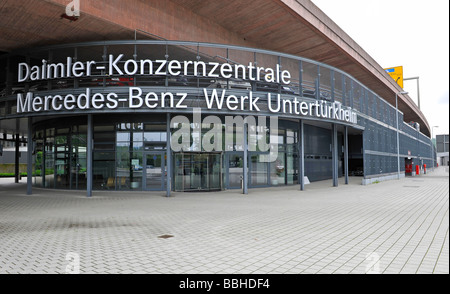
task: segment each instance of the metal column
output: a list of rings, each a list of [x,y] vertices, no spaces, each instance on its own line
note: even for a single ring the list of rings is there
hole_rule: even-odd
[[[345,178],[345,184],[348,184],[349,182],[349,178],[348,169],[349,171],[348,164],[348,128],[346,125],[344,128],[344,160]]]
[[[244,121],[244,156],[243,175],[243,194],[248,194],[248,125],[245,119]]]
[[[420,104],[420,96],[419,81],[419,77],[412,77],[410,78],[406,78],[402,79],[405,81],[412,80],[416,80],[417,82],[417,96],[418,102],[417,100],[418,108],[421,109]]]
[[[16,133],[15,138],[15,183],[19,183],[20,169],[19,170],[20,162],[20,137],[18,133]],[[16,131],[18,132],[18,128]]]
[[[92,114],[88,114],[87,121],[87,175],[87,197],[91,197],[92,196],[93,178],[93,127]]]
[[[166,165],[167,172],[166,181],[166,197],[170,197],[171,195],[171,176],[172,172],[171,155],[171,142],[170,121],[170,113],[167,113],[167,117],[166,130],[167,134],[166,151],[167,160]]]
[[[367,144],[366,140],[368,140],[367,136],[367,127],[366,122],[363,118],[364,127],[366,128],[362,133],[362,147],[363,165],[363,179],[366,179],[367,177],[368,172],[368,168],[370,164],[368,161],[366,154],[366,150]]]
[[[32,165],[33,142],[32,137],[32,119],[30,116],[28,119],[27,141],[27,195],[32,195],[32,174],[33,170]]]
[[[299,159],[299,175],[300,191],[304,191],[305,186],[304,181],[304,127],[303,120],[299,120],[299,136],[298,140],[299,146],[299,151],[298,155]]]
[[[338,143],[337,134],[337,128],[336,124],[332,124],[332,172],[333,182],[333,186],[336,187],[338,186],[338,151],[337,147]]]
[[[400,180],[400,158],[399,141],[399,118],[398,101],[398,97],[396,93],[396,136],[397,154],[397,179]]]
[[[434,154],[433,150],[434,151],[432,138],[430,138],[431,155],[432,170],[434,173],[435,159]]]

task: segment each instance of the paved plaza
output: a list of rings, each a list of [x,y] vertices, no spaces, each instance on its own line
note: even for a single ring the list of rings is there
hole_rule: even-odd
[[[279,274],[352,273],[415,274],[449,274],[449,168],[441,167],[425,175],[361,186],[361,178],[351,178],[350,185],[344,185],[341,178],[338,187],[331,187],[331,181],[316,182],[306,186],[306,191],[299,191],[297,186],[248,190],[250,195],[242,195],[238,189],[214,193],[173,193],[171,198],[164,197],[164,192],[94,192],[93,198],[87,198],[84,192],[33,189],[34,196],[26,196],[25,180],[15,185],[12,179],[0,179],[0,273],[57,273],[76,272],[79,263],[79,272],[83,273],[244,274]]]

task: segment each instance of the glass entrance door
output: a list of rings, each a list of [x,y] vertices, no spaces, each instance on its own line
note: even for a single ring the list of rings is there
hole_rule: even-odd
[[[175,155],[175,167],[174,171],[175,179],[175,191],[201,191],[222,190],[222,155],[219,153],[180,153]]]
[[[55,188],[60,189],[70,189],[70,151],[69,147],[70,143],[68,141],[68,136],[64,135],[55,137],[55,171],[54,169],[56,179],[55,184]]]
[[[207,160],[207,165],[208,177],[207,182],[208,186],[207,189],[210,190],[221,190],[222,188],[222,155],[220,154],[209,154]]]
[[[269,174],[268,163],[261,160],[262,153],[258,154],[253,154],[250,156],[249,171],[249,177],[250,175],[249,183],[251,187],[262,187],[267,186],[269,185],[268,178]]]
[[[227,179],[227,184],[228,184],[227,188],[232,189],[240,189],[242,188],[241,179],[243,175],[244,159],[243,161],[244,156],[244,152],[238,152],[234,153],[228,153],[226,157],[227,157],[228,168]]]
[[[207,158],[201,154],[194,154],[190,156],[191,171],[189,179],[186,186],[188,189],[195,190],[203,190],[207,189],[208,185],[207,180],[208,173],[207,168]]]
[[[165,178],[166,170],[165,157],[165,153],[145,153],[145,156],[143,170],[143,189],[149,191],[160,191],[165,189]]]
[[[70,183],[71,181],[70,188],[73,189],[86,189],[86,182],[87,184],[86,175],[87,164],[86,149],[86,135],[82,134],[72,134],[71,139],[71,160],[70,167],[71,171],[70,176]]]

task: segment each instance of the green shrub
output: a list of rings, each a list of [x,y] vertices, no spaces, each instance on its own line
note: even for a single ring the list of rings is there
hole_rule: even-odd
[[[0,173],[0,178],[13,177],[15,177],[15,173]],[[27,177],[27,173],[25,171],[24,173],[20,173],[20,176],[23,177]],[[36,173],[31,174],[34,176],[36,176]],[[38,175],[40,175],[39,173]]]

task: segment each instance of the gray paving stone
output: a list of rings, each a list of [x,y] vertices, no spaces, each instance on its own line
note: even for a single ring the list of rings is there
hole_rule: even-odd
[[[351,178],[350,185],[343,185],[341,178],[339,188],[332,188],[330,181],[311,183],[302,193],[296,186],[261,189],[251,189],[246,197],[235,190],[209,194],[201,193],[173,193],[173,197],[165,198],[163,192],[133,193],[95,191],[93,198],[86,198],[84,192],[34,189],[34,196],[25,196],[25,183],[13,184],[11,179],[0,179],[0,273],[64,273],[70,261],[65,258],[69,252],[80,254],[80,273],[245,273],[278,273],[282,274],[303,273],[365,273],[371,257],[377,256],[381,273],[449,274],[448,232],[449,228],[449,189],[448,172],[439,168],[426,175],[364,186],[360,185],[361,178]],[[164,239],[157,237],[168,233],[174,238]],[[413,189],[407,186],[420,186]]]

